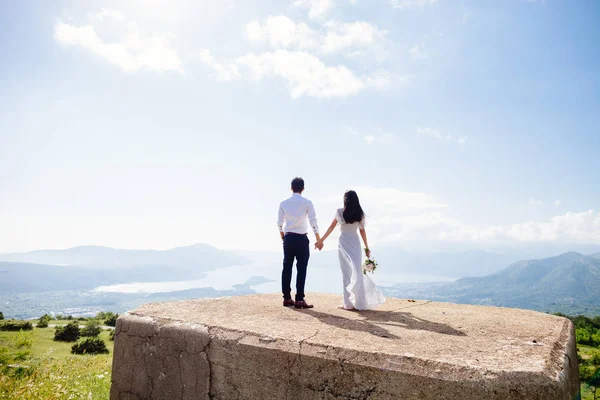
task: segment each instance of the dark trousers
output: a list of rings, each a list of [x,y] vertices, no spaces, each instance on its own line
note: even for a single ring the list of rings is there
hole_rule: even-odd
[[[291,299],[291,282],[294,259],[296,259],[297,274],[296,285],[296,291],[295,300],[300,301],[304,300],[304,292],[307,268],[310,253],[309,248],[309,240],[307,235],[289,233],[285,235],[283,242],[284,254],[282,277],[282,290],[284,299]]]

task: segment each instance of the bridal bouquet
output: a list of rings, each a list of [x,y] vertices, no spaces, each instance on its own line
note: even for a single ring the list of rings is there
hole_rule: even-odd
[[[374,272],[377,268],[377,262],[375,259],[367,258],[364,262],[362,266],[362,271],[366,276],[367,272],[374,273]]]

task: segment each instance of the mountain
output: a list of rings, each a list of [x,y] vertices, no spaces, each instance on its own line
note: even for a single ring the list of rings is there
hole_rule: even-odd
[[[484,276],[498,271],[519,259],[509,256],[482,251],[442,252],[421,252],[407,251],[394,247],[384,247],[378,250],[374,256],[381,265],[392,265],[400,271],[409,273],[440,276],[454,278],[473,276]]]
[[[9,262],[0,262],[0,293],[21,293],[85,289],[91,289],[97,286],[106,284],[115,283],[122,279],[128,279],[128,277],[117,274],[110,270],[79,268],[69,268],[61,266],[38,264],[19,263]]]
[[[600,310],[600,258],[596,256],[587,256],[574,252],[569,252],[557,256],[539,260],[519,261],[496,273],[482,277],[464,278],[443,286],[437,287],[431,297],[459,303],[484,304],[499,306],[524,308],[545,311],[559,311],[567,313],[584,312],[591,310]]]
[[[82,246],[61,250],[43,250],[21,253],[4,254],[0,255],[0,261],[67,266],[107,267],[127,268],[152,265],[191,268],[197,268],[205,271],[225,266],[240,264],[245,264],[250,262],[249,258],[227,251],[221,250],[205,244],[195,244],[190,246],[178,247],[167,250],[138,250],[120,249],[98,246]]]
[[[100,286],[123,283],[195,280],[205,278],[208,268],[179,266],[157,265],[137,266],[125,268],[106,268],[71,266],[63,266],[39,264],[0,262],[0,293],[27,293],[51,291],[78,290],[89,290]]]
[[[82,246],[64,250],[48,250],[0,255],[0,293],[22,293],[67,290],[87,290],[99,286],[120,283],[172,281],[202,279],[206,272],[223,267],[250,263],[251,259],[234,253],[217,249],[207,245],[197,244],[191,246],[179,247],[164,251],[148,250],[128,250],[94,246]]]

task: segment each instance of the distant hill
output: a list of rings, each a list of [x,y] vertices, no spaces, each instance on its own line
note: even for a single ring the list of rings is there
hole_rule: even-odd
[[[390,265],[402,272],[434,275],[455,278],[459,278],[473,276],[484,276],[498,271],[519,259],[514,257],[482,251],[442,252],[415,252],[407,251],[394,247],[381,247],[374,255],[381,265]]]
[[[115,267],[134,267],[155,265],[197,268],[205,271],[225,266],[248,263],[251,261],[247,257],[227,251],[221,250],[205,244],[195,244],[190,246],[178,247],[167,250],[138,250],[120,249],[98,246],[82,246],[61,250],[42,250],[23,253],[0,254],[0,261],[67,266]]]
[[[73,268],[69,268],[52,265],[5,262],[0,262],[0,293],[22,293],[82,289],[91,289],[98,285],[114,283],[119,281],[119,279],[127,279],[127,277],[117,274],[112,270]]]
[[[126,250],[95,246],[84,246],[63,250],[49,250],[0,255],[0,292],[11,293],[22,293],[67,290],[84,290],[94,288],[98,286],[119,283],[191,280],[203,278],[206,272],[228,266],[251,263],[248,258],[231,252],[221,250],[205,245],[193,245],[163,251],[147,250]]]
[[[524,308],[544,311],[572,313],[578,312],[585,313],[591,310],[600,311],[600,259],[599,255],[587,256],[574,252],[569,252],[558,256],[539,260],[519,261],[496,273],[484,277],[464,278],[436,288],[432,297],[454,302]]]

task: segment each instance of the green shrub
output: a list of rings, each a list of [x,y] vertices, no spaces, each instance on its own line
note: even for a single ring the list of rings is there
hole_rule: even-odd
[[[590,331],[588,329],[584,328],[577,328],[576,331],[576,339],[577,343],[582,344],[587,344],[585,345],[591,344],[591,339],[592,335]]]
[[[81,329],[81,336],[88,337],[94,337],[99,335],[102,331],[98,321],[93,319],[91,319],[86,322],[85,328]]]
[[[80,330],[77,322],[71,322],[64,326],[57,327],[55,332],[54,341],[74,342],[78,340],[80,336]]]
[[[592,356],[590,360],[591,364],[600,367],[600,352],[595,352]]]
[[[4,316],[2,312],[0,312],[0,320],[4,320]]]
[[[119,315],[120,314],[115,314],[111,312],[106,312],[105,315],[104,321],[105,325],[115,327],[116,325],[116,321]]]
[[[111,330],[110,334],[109,335],[109,339],[110,341],[114,341],[115,339],[115,330]]]
[[[31,330],[33,329],[33,325],[28,321],[11,320],[7,320],[0,323],[0,331],[19,331],[23,330],[24,331]]]
[[[48,324],[51,319],[52,318],[48,315],[46,314],[39,318],[37,325],[36,323],[37,328],[47,328],[48,326]]]
[[[71,351],[72,354],[108,354],[109,352],[104,341],[96,337],[92,338],[88,338],[83,341],[72,346]]]
[[[593,375],[593,370],[586,366],[581,365],[580,364],[579,369],[580,382],[584,383],[588,381]]]

